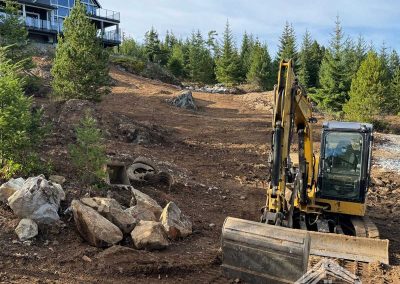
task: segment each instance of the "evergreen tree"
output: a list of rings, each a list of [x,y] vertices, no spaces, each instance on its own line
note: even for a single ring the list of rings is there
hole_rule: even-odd
[[[16,0],[5,0],[4,14],[0,14],[0,46],[4,47],[7,46],[13,46],[7,52],[7,56],[15,62],[20,61],[23,59],[27,58],[25,49],[28,44],[28,32],[23,21],[19,15],[19,5]]]
[[[246,31],[243,36],[241,50],[240,57],[243,76],[244,78],[249,71],[251,63],[251,58],[252,50],[254,46],[254,41],[252,35],[248,35]]]
[[[349,95],[350,99],[343,107],[347,119],[357,121],[368,122],[372,122],[377,115],[381,113],[381,108],[387,88],[385,84],[386,71],[382,61],[375,52],[369,52],[366,58],[362,63],[356,75],[352,81],[351,87]]]
[[[207,45],[209,50],[212,51],[212,55],[214,59],[219,57],[220,53],[219,44],[217,38],[218,35],[216,31],[212,30],[213,31],[209,31],[208,34]]]
[[[108,70],[108,52],[102,48],[101,41],[96,37],[97,32],[96,27],[86,15],[86,9],[83,3],[77,1],[69,16],[64,20],[63,36],[59,35],[54,63],[51,71],[54,78],[52,82],[53,92],[54,97],[60,99],[70,99],[75,98],[93,100],[99,100],[103,94],[107,93],[108,89],[103,87],[109,83]]]
[[[272,89],[273,85],[271,78],[272,66],[271,62],[271,58],[269,54],[268,49],[266,44],[262,45],[257,41],[252,48],[252,51],[250,61],[250,66],[249,71],[247,74],[247,81],[250,83],[255,85],[259,87],[263,90],[268,90]]]
[[[390,86],[390,92],[391,96],[389,100],[387,100],[387,106],[390,113],[394,113],[395,114],[400,115],[400,66],[394,71]]]
[[[309,88],[314,88],[318,87],[319,83],[319,74],[320,68],[324,55],[325,50],[323,46],[322,48],[315,39],[311,46],[310,51],[310,60],[311,64],[309,74]]]
[[[296,65],[297,59],[297,53],[296,38],[294,29],[292,24],[288,24],[290,23],[286,21],[283,32],[280,38],[279,42],[277,58],[280,60],[286,60],[293,59]]]
[[[23,91],[23,82],[19,75],[22,67],[22,63],[12,63],[11,59],[6,58],[6,53],[4,48],[0,48],[0,145],[0,179],[7,179],[18,172],[29,173],[32,169],[37,168],[35,150],[39,143],[41,138],[44,133],[40,123],[41,115],[40,111],[35,114],[31,113],[32,102],[31,98],[26,96]]]
[[[143,47],[137,42],[134,39],[123,36],[123,39],[121,44],[119,53],[124,55],[131,56],[135,58],[140,60],[144,60],[146,59],[146,55]]]
[[[206,48],[206,44],[199,30],[198,32],[192,34],[192,39],[190,43],[189,52],[189,65],[190,77],[193,82],[206,83],[212,83],[214,80],[214,62],[211,55],[210,51]]]
[[[379,59],[381,60],[385,70],[387,70],[385,80],[388,85],[389,83],[391,78],[390,69],[390,56],[388,52],[388,47],[387,47],[385,42],[383,42],[380,50]]]
[[[391,55],[390,53],[388,68],[389,73],[389,77],[392,78],[394,77],[396,72],[399,67],[400,69],[400,59],[398,53],[394,50],[392,50]]]
[[[307,29],[306,32],[303,38],[301,49],[299,56],[299,70],[298,74],[299,80],[302,85],[307,88],[311,87],[311,75],[314,70],[313,69],[314,65],[313,67],[312,49],[312,41],[310,32]]]
[[[321,107],[334,112],[341,111],[343,105],[348,99],[348,88],[347,84],[348,76],[348,70],[344,58],[344,36],[339,18],[337,16],[335,31],[330,42],[329,48],[324,53],[324,57],[320,69],[319,80],[321,87],[316,94],[312,95],[312,97]]]
[[[179,44],[175,44],[173,47],[171,56],[169,59],[167,66],[168,68],[174,76],[178,77],[178,78],[183,76],[184,74],[184,55],[182,49],[182,48]]]
[[[98,129],[96,120],[88,114],[80,121],[80,125],[76,127],[76,143],[68,146],[73,165],[76,167],[80,174],[82,181],[89,183],[93,183],[98,182],[105,177],[105,170],[104,166],[106,165],[107,161],[106,149],[102,142],[102,137],[100,129]]]
[[[157,31],[156,31],[153,26],[150,30],[146,32],[145,37],[145,41],[144,45],[146,54],[149,61],[152,62],[157,62],[161,53],[159,36],[158,35]]]
[[[227,20],[226,26],[223,37],[224,39],[220,57],[216,60],[216,76],[218,81],[229,85],[239,83],[244,79],[240,76],[242,75],[240,63],[240,58],[237,51],[233,41],[233,36],[229,24]]]

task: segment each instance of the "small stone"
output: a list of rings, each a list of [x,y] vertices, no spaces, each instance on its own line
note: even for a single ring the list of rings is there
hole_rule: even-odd
[[[384,182],[379,178],[376,178],[372,177],[372,183],[377,186],[384,186]]]
[[[149,209],[145,207],[139,205],[135,205],[135,206],[129,208],[125,210],[125,211],[138,221],[142,220],[143,221],[157,221],[157,219],[153,212]]]
[[[182,237],[186,237],[192,233],[192,224],[188,217],[181,212],[177,205],[173,202],[169,202],[162,212],[160,219],[161,222],[170,239],[176,239]]]
[[[47,240],[44,242],[44,246],[48,246],[49,242],[49,240]]]
[[[132,187],[131,190],[136,202],[135,205],[137,205],[148,208],[149,209],[155,214],[156,218],[159,218],[163,209],[156,201],[146,194],[143,193],[138,190],[137,190]]]
[[[210,228],[214,228],[216,225],[214,223],[210,223],[209,226]]]
[[[154,250],[158,250],[166,248],[169,244],[167,236],[161,223],[152,221],[140,221],[133,231],[131,232],[131,236],[135,246],[138,249]]]
[[[23,178],[20,178],[16,179],[11,179],[7,182],[1,185],[0,190],[0,201],[3,202],[7,202],[8,198],[14,194],[17,191],[21,189],[25,181]]]
[[[244,196],[240,196],[240,200],[245,200],[247,198]]]
[[[59,242],[56,240],[55,240],[51,243],[55,246],[59,245]]]
[[[65,183],[66,179],[64,176],[55,175],[51,175],[49,178],[49,180],[55,183],[62,185]]]
[[[224,201],[227,197],[228,196],[222,196],[222,198]]]
[[[82,257],[82,259],[83,261],[91,263],[89,262],[92,262],[92,259],[85,255]]]
[[[33,220],[29,219],[22,219],[15,230],[16,234],[17,234],[20,241],[26,241],[33,238],[38,235],[38,226]]]

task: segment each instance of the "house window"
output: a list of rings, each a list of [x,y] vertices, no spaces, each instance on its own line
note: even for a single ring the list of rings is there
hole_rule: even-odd
[[[60,7],[58,9],[58,16],[65,17],[69,15],[69,10],[68,8]]]
[[[70,7],[69,2],[69,0],[58,0],[58,5],[61,6]]]

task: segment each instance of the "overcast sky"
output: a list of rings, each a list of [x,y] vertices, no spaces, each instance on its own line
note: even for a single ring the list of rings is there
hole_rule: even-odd
[[[128,35],[142,42],[145,32],[154,26],[162,37],[167,30],[171,30],[179,37],[184,38],[194,30],[199,29],[205,35],[211,30],[216,30],[221,36],[228,18],[235,37],[235,41],[239,42],[244,31],[252,33],[268,44],[270,50],[274,53],[277,48],[277,43],[285,22],[291,22],[294,26],[299,44],[306,29],[310,31],[313,38],[323,44],[327,44],[334,27],[335,17],[339,15],[346,35],[357,38],[361,33],[368,43],[372,42],[378,49],[384,41],[387,46],[400,51],[400,1],[392,0],[304,0],[300,1],[290,0],[198,0],[99,0],[104,8],[121,12],[121,29]]]

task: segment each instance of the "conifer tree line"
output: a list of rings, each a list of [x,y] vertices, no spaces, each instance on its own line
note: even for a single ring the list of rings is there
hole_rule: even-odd
[[[365,99],[369,96],[373,97],[374,110],[368,113],[398,114],[400,110],[400,61],[398,53],[384,44],[377,48],[367,43],[363,37],[352,38],[346,35],[337,16],[329,42],[326,46],[321,45],[308,30],[299,39],[292,24],[286,22],[279,40],[277,53],[272,55],[269,50],[267,44],[258,39],[255,35],[245,32],[242,37],[240,46],[237,46],[228,21],[222,35],[218,35],[216,31],[211,31],[205,36],[199,31],[194,32],[186,39],[177,38],[172,32],[167,31],[166,36],[162,39],[153,27],[145,35],[145,43],[140,43],[131,38],[124,38],[119,52],[137,59],[157,63],[166,68],[174,75],[184,81],[205,84],[222,83],[228,85],[243,84],[250,84],[262,90],[272,90],[276,80],[279,63],[281,59],[293,59],[295,63],[295,70],[300,82],[320,109],[349,118],[360,118],[360,115],[349,114],[356,111],[355,100]],[[355,86],[371,79],[376,80],[368,83],[381,85],[385,88],[382,94],[371,94],[372,89],[361,89]],[[383,72],[382,76],[371,76],[365,72],[375,73]],[[360,68],[364,64],[373,65],[366,68]],[[374,64],[371,60],[378,60],[381,64]],[[380,100],[375,100],[375,96],[381,96]],[[372,120],[368,116],[362,120]]]

